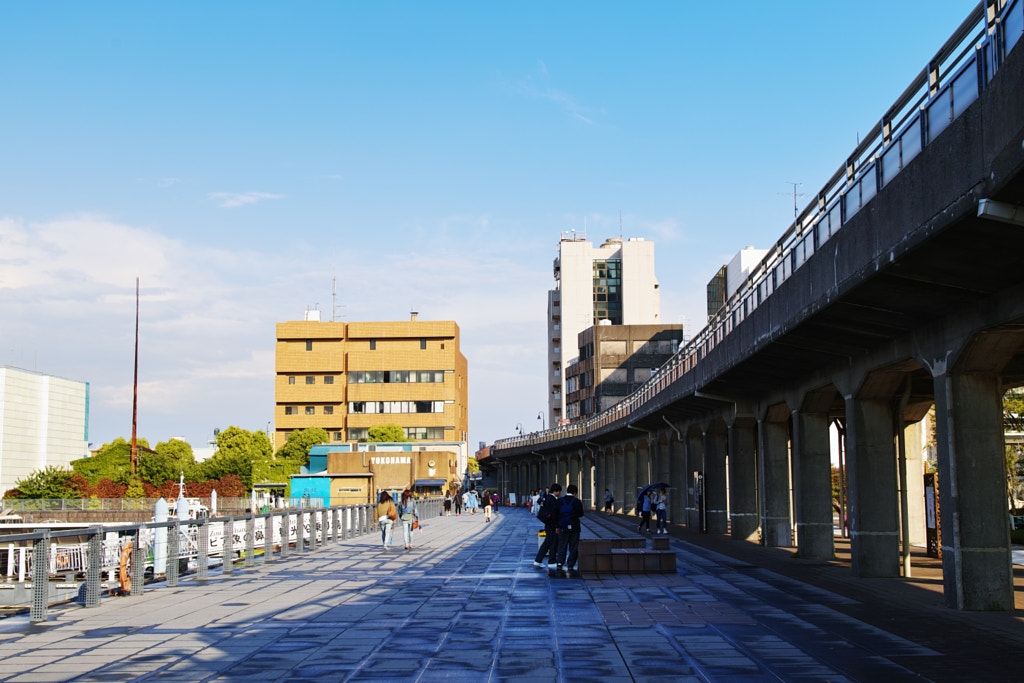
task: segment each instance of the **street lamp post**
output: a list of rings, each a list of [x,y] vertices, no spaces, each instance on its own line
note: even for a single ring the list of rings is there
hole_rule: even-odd
[[[537,418],[539,420],[541,420],[542,424],[542,431],[546,430],[546,419],[545,421],[544,411],[539,411]]]

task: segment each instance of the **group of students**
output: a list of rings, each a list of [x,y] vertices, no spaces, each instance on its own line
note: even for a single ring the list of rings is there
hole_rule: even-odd
[[[380,492],[376,508],[376,513],[382,536],[382,542],[384,550],[388,549],[392,542],[394,523],[401,521],[405,544],[404,549],[412,549],[413,530],[418,527],[419,519],[414,496],[408,488],[402,492],[399,504],[396,506],[390,493],[384,490]]]
[[[533,498],[532,510],[545,527],[545,537],[534,560],[534,566],[541,569],[546,568],[542,561],[547,557],[547,568],[549,577],[578,577],[578,551],[580,536],[580,519],[584,514],[583,504],[578,498],[578,487],[574,484],[569,484],[563,497],[561,485],[556,482],[546,491],[538,492]]]

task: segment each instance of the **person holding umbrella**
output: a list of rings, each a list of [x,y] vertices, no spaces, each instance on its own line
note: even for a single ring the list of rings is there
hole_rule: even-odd
[[[645,491],[640,495],[639,506],[642,517],[641,521],[638,525],[638,532],[641,532],[646,526],[646,532],[650,534],[651,508],[651,500],[649,491]]]

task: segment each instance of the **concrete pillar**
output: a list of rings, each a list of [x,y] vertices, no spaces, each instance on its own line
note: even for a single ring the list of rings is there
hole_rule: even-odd
[[[733,538],[755,542],[759,540],[759,523],[757,503],[756,422],[753,418],[738,418],[729,426],[728,435],[729,469],[729,489],[731,532]]]
[[[623,488],[621,493],[622,505],[622,512],[626,514],[632,514],[635,510],[636,497],[638,492],[636,475],[637,469],[637,454],[635,449],[631,444],[626,446],[624,450],[623,466]]]
[[[900,575],[899,543],[899,522],[893,416],[890,404],[883,400],[868,400],[852,397],[846,399],[847,449],[847,478],[850,502],[851,545],[853,575],[860,577],[896,577]]]
[[[687,485],[686,525],[692,530],[700,532],[703,528],[700,496],[703,494],[697,489],[697,476],[703,476],[704,466],[703,434],[693,429],[687,435],[685,449],[687,465],[686,475]]]
[[[676,524],[685,524],[687,520],[686,510],[687,506],[687,473],[685,445],[680,441],[673,437],[668,443],[668,458],[671,462],[669,501],[667,512],[668,520]]]
[[[766,421],[759,422],[759,432],[761,443],[759,463],[761,467],[760,490],[762,520],[761,524],[764,543],[767,547],[790,547],[792,543],[792,532],[790,518],[790,480],[788,422]]]
[[[797,549],[802,558],[832,559],[834,555],[834,545],[829,418],[827,413],[804,413],[792,411],[793,437],[794,508],[797,530]]]
[[[623,510],[623,494],[625,486],[623,470],[624,464],[624,453],[616,447],[609,455],[610,472],[609,473],[608,485],[613,495],[614,500],[613,507],[613,511],[620,512]]]
[[[654,474],[653,478],[654,482],[671,484],[671,466],[670,447],[668,442],[663,440],[653,442],[653,470]]]
[[[940,519],[945,600],[948,606],[966,610],[1014,610],[1014,589],[1010,549],[1001,399],[1002,389],[1000,378],[994,374],[951,373],[934,377]]]
[[[713,534],[726,534],[729,530],[727,459],[727,432],[723,425],[718,425],[704,433],[705,472],[706,520],[707,532]]]

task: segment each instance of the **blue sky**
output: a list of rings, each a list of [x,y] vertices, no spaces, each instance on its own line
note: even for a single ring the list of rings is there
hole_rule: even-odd
[[[142,277],[139,433],[154,442],[180,435],[199,447],[217,426],[265,429],[273,414],[274,325],[317,305],[330,318],[332,276],[338,279],[339,320],[403,320],[414,307],[423,319],[456,319],[470,367],[470,438],[473,445],[540,426],[536,416],[545,406],[545,308],[559,233],[584,228],[595,242],[622,233],[655,241],[663,320],[703,326],[706,281],[740,248],[773,244],[792,221],[791,181],[812,197],[974,6],[962,0],[863,1],[859,2],[616,3],[6,3],[0,33],[0,362],[91,382],[90,440],[97,445],[130,433],[135,276]]]

